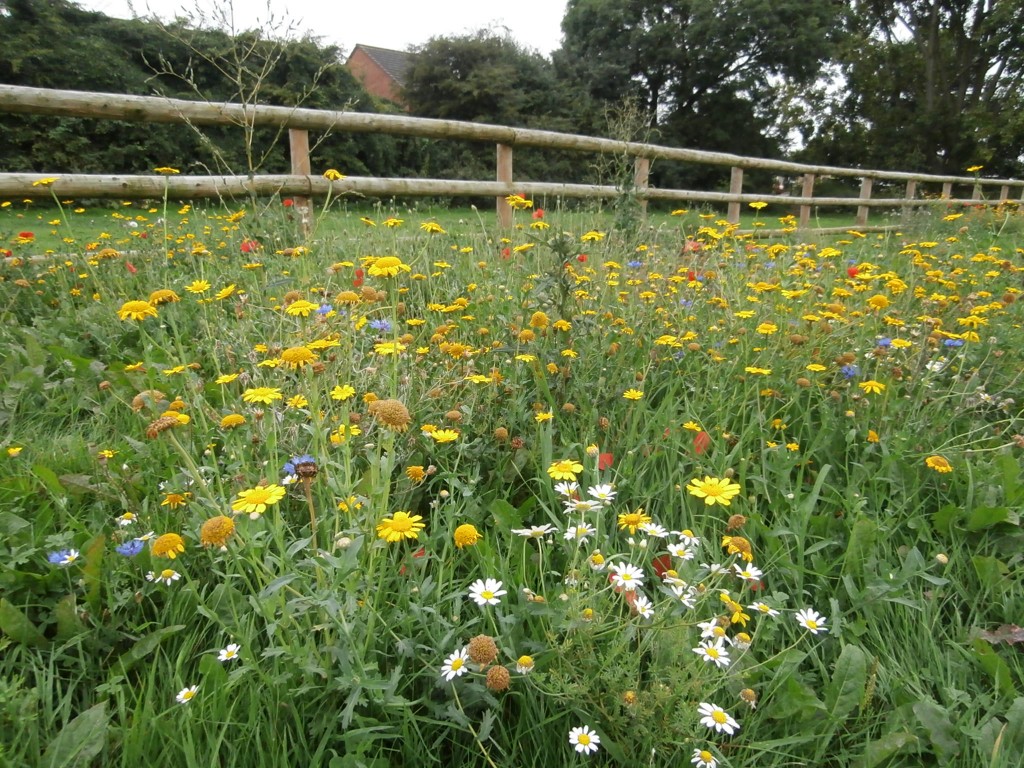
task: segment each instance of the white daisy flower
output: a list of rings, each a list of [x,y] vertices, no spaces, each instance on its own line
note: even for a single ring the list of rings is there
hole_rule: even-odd
[[[600,738],[597,733],[590,729],[587,725],[572,728],[569,735],[569,742],[579,754],[589,754],[597,751],[600,743]]]
[[[612,581],[613,585],[626,591],[634,591],[643,584],[644,578],[643,572],[640,568],[629,563],[622,564],[613,564],[609,567],[612,572]]]
[[[828,633],[828,629],[825,625],[827,620],[825,616],[819,614],[815,611],[811,609],[802,609],[795,614],[795,618],[798,623],[813,634],[817,634],[820,632]]]
[[[479,579],[470,586],[469,593],[469,597],[476,602],[478,606],[493,605],[498,605],[500,602],[500,597],[506,595],[507,591],[502,589],[503,585],[501,581],[490,578],[485,579]]]
[[[468,665],[469,657],[467,648],[464,647],[456,651],[446,658],[441,669],[441,676],[447,682],[466,673],[469,669]]]
[[[737,721],[721,708],[714,704],[710,703],[701,703],[698,708],[698,713],[703,716],[700,721],[702,725],[719,733],[725,733],[732,736],[740,727]]]

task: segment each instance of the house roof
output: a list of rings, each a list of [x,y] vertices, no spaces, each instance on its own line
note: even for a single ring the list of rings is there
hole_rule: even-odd
[[[362,44],[357,44],[353,50],[361,49],[379,66],[386,72],[400,85],[404,85],[406,75],[412,62],[413,55],[408,52],[376,47]]]

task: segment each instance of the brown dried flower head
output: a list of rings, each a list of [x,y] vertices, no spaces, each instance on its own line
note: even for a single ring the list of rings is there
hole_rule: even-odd
[[[406,406],[398,400],[392,399],[386,399],[372,401],[368,406],[369,413],[386,427],[397,432],[402,432],[406,431],[411,421],[411,415]]]
[[[485,683],[487,688],[491,691],[497,693],[506,691],[509,687],[511,678],[509,671],[503,666],[493,666],[488,670]]]
[[[493,638],[486,635],[479,635],[472,638],[469,642],[467,648],[469,657],[473,662],[482,666],[486,666],[494,662],[498,654],[498,650]]]

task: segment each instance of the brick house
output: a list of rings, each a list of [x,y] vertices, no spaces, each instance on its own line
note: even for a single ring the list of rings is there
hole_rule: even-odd
[[[346,66],[371,96],[405,106],[400,94],[405,82],[405,76],[410,66],[413,54],[406,52],[370,46],[361,44],[357,44],[346,61]]]

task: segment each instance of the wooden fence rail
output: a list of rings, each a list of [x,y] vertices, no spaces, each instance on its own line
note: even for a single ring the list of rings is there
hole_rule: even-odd
[[[246,195],[292,194],[302,200],[325,194],[495,196],[500,224],[511,224],[511,209],[503,199],[513,193],[580,198],[613,198],[623,190],[610,186],[513,181],[513,155],[515,146],[609,154],[634,158],[634,192],[640,200],[728,203],[728,220],[738,222],[742,203],[761,202],[799,206],[799,226],[808,226],[813,206],[857,207],[856,225],[867,226],[869,209],[881,207],[906,211],[918,206],[984,203],[983,187],[999,187],[998,203],[1009,201],[1013,189],[1024,200],[1024,181],[822,166],[504,126],[410,117],[259,105],[200,102],[169,98],[70,91],[0,85],[0,114],[9,113],[199,125],[275,126],[289,130],[292,171],[290,175],[224,176],[170,176],[0,173],[0,197],[29,196],[156,198],[166,194],[177,199]],[[308,135],[308,131],[356,133],[369,132],[447,140],[487,142],[496,144],[496,181],[351,177],[332,182],[311,174]],[[651,160],[660,160],[730,167],[729,193],[651,188],[648,183]],[[745,169],[769,170],[777,174],[802,177],[800,196],[743,194]],[[814,197],[814,182],[824,176],[862,179],[858,197]],[[874,182],[899,182],[905,185],[903,198],[872,198]],[[943,185],[939,196],[919,197],[920,184]],[[953,198],[953,185],[970,186],[970,198]],[[51,187],[39,182],[57,176]]]

